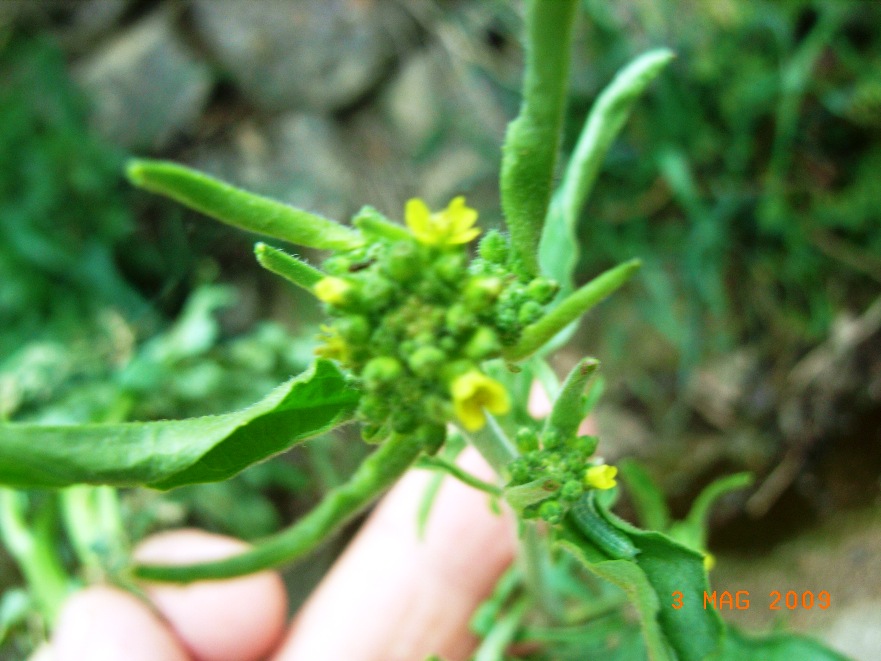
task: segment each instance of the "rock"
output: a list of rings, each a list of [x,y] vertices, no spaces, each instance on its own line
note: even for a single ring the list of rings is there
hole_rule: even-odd
[[[385,0],[275,0],[259,2],[246,2],[239,0],[191,0],[195,24],[204,41],[232,76],[238,87],[258,105],[274,110],[294,108],[330,111],[350,106],[370,91],[386,75],[401,49],[409,43],[415,33],[415,25],[401,3]]]
[[[332,120],[313,114],[293,112],[278,116],[264,125],[249,120],[236,125],[229,141],[211,146],[189,159],[195,166],[236,185],[336,220],[346,220],[359,206],[352,172],[348,164],[347,148],[341,139],[338,127]]]
[[[109,140],[132,149],[157,151],[164,147],[176,136],[192,128],[206,103],[212,86],[212,77],[208,66],[198,60],[176,34],[173,15],[167,11],[161,10],[143,19],[82,61],[75,69],[75,77],[93,101],[92,121],[96,129]]]

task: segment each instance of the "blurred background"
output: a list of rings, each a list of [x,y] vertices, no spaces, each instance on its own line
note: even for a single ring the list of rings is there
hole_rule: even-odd
[[[519,105],[521,4],[497,0],[274,0],[257,3],[234,0],[6,0],[0,4],[0,419],[72,422],[170,418],[225,411],[248,404],[309,363],[319,312],[313,301],[256,267],[249,237],[130,188],[121,174],[127,156],[164,157],[197,167],[252,190],[343,221],[366,203],[398,218],[407,198],[419,195],[436,207],[464,193],[486,228],[499,225],[498,166],[505,126]],[[581,221],[580,283],[623,259],[640,256],[645,265],[638,279],[589,316],[558,369],[587,353],[602,359],[606,389],[597,415],[605,457],[637,456],[668,493],[675,513],[683,514],[697,491],[717,476],[743,469],[757,474],[754,488],[728,497],[715,515],[710,545],[720,559],[713,581],[722,589],[831,591],[836,612],[792,612],[788,621],[863,659],[881,655],[881,297],[881,3],[867,0],[581,1],[563,153],[572,148],[592,102],[621,66],[650,47],[670,46],[678,57],[650,88],[612,150]],[[191,524],[253,538],[277,529],[350,471],[366,450],[351,439],[327,438],[248,471],[227,483],[160,494],[127,492],[123,500],[134,538],[163,526]],[[0,635],[14,659],[35,635],[14,594],[19,581],[11,561],[0,553]],[[334,555],[336,546],[288,577],[294,591],[304,593]],[[768,628],[775,618],[762,606],[731,615],[747,625]],[[53,516],[51,499],[32,494],[34,516]]]

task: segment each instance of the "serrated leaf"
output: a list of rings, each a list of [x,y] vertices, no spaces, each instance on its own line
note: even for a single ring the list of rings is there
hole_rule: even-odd
[[[669,650],[665,637],[659,624],[659,616],[663,605],[646,574],[637,563],[629,560],[611,560],[573,528],[563,530],[558,541],[559,545],[566,549],[586,567],[589,571],[621,588],[637,610],[649,661],[677,661]]]
[[[21,423],[0,424],[0,484],[18,487],[61,487],[79,483],[106,484],[121,486],[142,485],[164,489],[195,483],[224,480],[249,466],[341,424],[351,417],[360,394],[333,363],[320,359],[310,369],[272,391],[266,398],[239,412],[181,420],[61,426],[49,426]]]

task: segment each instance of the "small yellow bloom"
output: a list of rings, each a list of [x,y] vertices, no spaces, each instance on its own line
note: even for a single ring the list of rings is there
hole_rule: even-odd
[[[715,556],[709,552],[705,552],[703,558],[703,566],[706,571],[710,571],[715,566],[716,562]]]
[[[473,431],[481,429],[485,424],[484,408],[495,414],[504,414],[510,410],[510,401],[507,393],[502,385],[496,381],[476,370],[473,369],[453,379],[450,389],[452,395],[454,411],[466,430]]]
[[[444,211],[432,213],[422,199],[415,198],[408,201],[405,208],[405,222],[420,243],[437,246],[447,246],[463,244],[467,243],[479,235],[480,229],[473,226],[477,219],[478,215],[477,211],[466,206],[464,197],[460,196],[453,199]]]
[[[342,338],[334,327],[322,324],[320,327],[321,333],[318,338],[324,343],[315,349],[315,354],[319,356],[333,360],[337,360],[343,363],[347,363],[351,357],[351,351],[346,341]]]
[[[351,289],[351,285],[343,279],[337,277],[329,276],[320,280],[314,285],[313,292],[318,299],[332,305],[338,305],[346,301],[347,296]]]
[[[603,490],[610,489],[616,486],[617,483],[615,478],[618,472],[617,467],[603,464],[604,465],[592,466],[587,469],[585,473],[584,482],[589,486]]]

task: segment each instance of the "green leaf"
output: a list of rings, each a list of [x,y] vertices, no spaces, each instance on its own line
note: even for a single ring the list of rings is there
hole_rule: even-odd
[[[791,661],[796,659],[800,661],[849,661],[849,658],[825,647],[821,644],[808,638],[792,634],[774,634],[753,637],[745,635],[733,627],[729,627],[721,653],[711,658],[715,661],[750,661],[757,658],[763,661]]]
[[[721,619],[714,609],[703,609],[703,593],[710,590],[702,553],[687,547],[659,532],[640,530],[609,512],[598,498],[598,511],[620,532],[627,535],[640,552],[634,560],[643,571],[660,599],[662,605],[658,618],[667,640],[676,652],[679,661],[702,661],[719,649],[724,628]],[[673,609],[672,605],[674,591],[682,593],[682,609]]]
[[[617,464],[626,487],[643,526],[649,530],[665,531],[670,522],[670,514],[663,494],[640,463],[632,459],[625,459]]]
[[[573,527],[567,527],[561,534],[557,543],[567,550],[585,566],[589,571],[621,588],[637,610],[646,647],[650,661],[677,661],[671,653],[659,624],[659,615],[662,608],[667,606],[666,601],[661,601],[645,573],[637,563],[629,560],[608,560],[607,556],[588,541]]]
[[[599,361],[594,358],[585,358],[580,361],[570,372],[563,384],[545,424],[545,430],[557,430],[563,439],[576,433],[579,426],[586,416],[586,404],[585,389],[590,379],[599,367]]]
[[[224,480],[254,463],[285,450],[310,437],[324,432],[351,418],[360,394],[333,363],[320,359],[307,371],[277,388],[264,399],[241,411],[220,415],[180,420],[68,426],[50,426],[12,423],[0,424],[0,483],[20,487],[60,487],[80,483],[107,484],[120,486],[143,485],[165,489],[192,483]]]
[[[146,190],[167,196],[193,209],[227,224],[247,231],[260,233],[297,244],[320,249],[349,249],[362,244],[363,240],[358,233],[336,222],[277,201],[232,186],[191,168],[166,161],[132,160],[127,167],[127,174],[133,184]]]
[[[619,72],[614,80],[603,90],[591,109],[566,169],[561,183],[553,197],[543,231],[539,248],[539,259],[542,273],[559,281],[563,297],[574,289],[573,276],[579,257],[577,226],[581,211],[591,191],[609,149],[628,119],[635,103],[650,83],[675,56],[668,49],[657,49],[641,55]],[[554,341],[555,347],[564,344],[574,332],[574,328],[568,328]]]
[[[750,486],[755,478],[749,473],[743,472],[720,478],[704,488],[695,500],[689,513],[685,520],[672,525],[669,531],[670,536],[689,547],[698,550],[706,549],[706,537],[707,519],[710,509],[717,499],[729,492]]]

